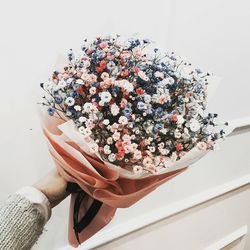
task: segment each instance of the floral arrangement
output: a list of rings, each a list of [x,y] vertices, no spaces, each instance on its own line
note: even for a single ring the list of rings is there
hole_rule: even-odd
[[[73,120],[79,131],[91,146],[92,150],[100,155],[103,160],[137,172],[144,172],[157,173],[160,169],[168,167],[169,163],[179,159],[196,146],[201,150],[212,149],[218,139],[223,137],[223,130],[214,131],[216,114],[205,113],[206,106],[207,90],[210,74],[194,68],[173,53],[161,54],[157,48],[151,54],[144,52],[151,42],[147,40],[131,39],[122,43],[118,37],[109,37],[103,38],[99,37],[89,43],[85,40],[82,50],[82,54],[77,58],[72,51],[68,54],[69,64],[61,71],[54,71],[49,82],[40,85],[49,93],[49,98],[45,96],[43,104],[49,107],[47,112],[51,115],[63,113],[67,117]]]
[[[152,43],[148,40],[135,38],[123,41],[117,37],[98,37],[91,42],[85,40],[79,57],[70,51],[67,62],[62,70],[53,72],[49,81],[40,85],[46,93],[42,103],[47,109],[48,113],[43,120],[43,130],[47,140],[50,152],[61,175],[70,185],[72,193],[69,226],[69,241],[73,246],[77,246],[93,235],[109,222],[113,217],[117,208],[130,206],[162,184],[179,174],[216,146],[217,141],[225,136],[224,124],[216,124],[217,115],[206,112],[208,90],[208,86],[211,82],[211,75],[196,68],[173,53],[161,53],[158,48],[152,50]],[[86,211],[79,220],[80,211]]]

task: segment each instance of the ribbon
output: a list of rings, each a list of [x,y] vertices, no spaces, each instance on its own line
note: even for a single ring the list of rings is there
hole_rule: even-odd
[[[67,186],[66,191],[72,193],[77,193],[77,194],[74,205],[73,218],[75,236],[79,244],[81,244],[79,237],[79,233],[83,231],[92,221],[97,214],[103,204],[103,203],[95,199],[93,201],[91,205],[83,217],[79,220],[79,213],[81,205],[86,195],[86,193],[75,183],[68,182]]]

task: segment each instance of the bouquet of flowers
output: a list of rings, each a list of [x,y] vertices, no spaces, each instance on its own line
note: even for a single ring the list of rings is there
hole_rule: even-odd
[[[70,211],[69,234],[70,243],[75,247],[93,235],[111,220],[117,208],[130,206],[160,185],[183,171],[189,166],[215,147],[218,140],[224,138],[223,125],[219,125],[215,122],[217,114],[208,113],[206,109],[207,99],[207,88],[210,83],[211,75],[196,68],[173,53],[162,54],[158,49],[150,50],[151,42],[146,39],[142,40],[135,38],[123,41],[117,37],[98,37],[90,42],[85,39],[80,55],[76,56],[71,49],[68,55],[68,61],[60,71],[54,71],[48,82],[40,84],[45,92],[42,105],[47,107],[48,114],[43,116],[43,130],[46,136],[51,154],[61,175],[69,182],[69,190],[73,192]]]

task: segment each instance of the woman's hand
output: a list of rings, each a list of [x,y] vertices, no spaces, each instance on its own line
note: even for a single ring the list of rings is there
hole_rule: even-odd
[[[67,183],[59,174],[55,168],[54,170],[50,171],[47,175],[43,177],[34,184],[32,186],[40,191],[44,194],[45,194],[48,199],[50,202],[52,208],[59,204],[60,202],[66,198],[69,194],[66,190]]]

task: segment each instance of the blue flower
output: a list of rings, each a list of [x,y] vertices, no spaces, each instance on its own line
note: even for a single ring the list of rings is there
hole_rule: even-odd
[[[49,107],[47,111],[50,116],[53,116],[55,111],[53,108]]]
[[[162,123],[157,123],[154,127],[154,131],[157,132],[165,127],[164,126]]]
[[[145,105],[146,106],[144,102],[139,101],[137,104],[137,108],[140,110],[141,110],[145,109]]]
[[[69,96],[74,98],[75,97],[77,96],[77,93],[74,91],[70,93]]]
[[[123,110],[123,114],[127,117],[130,117],[132,113],[132,112],[131,108],[127,107]]]
[[[55,95],[54,100],[55,98],[55,102],[58,104],[61,104],[63,100],[63,98],[59,95]]]

